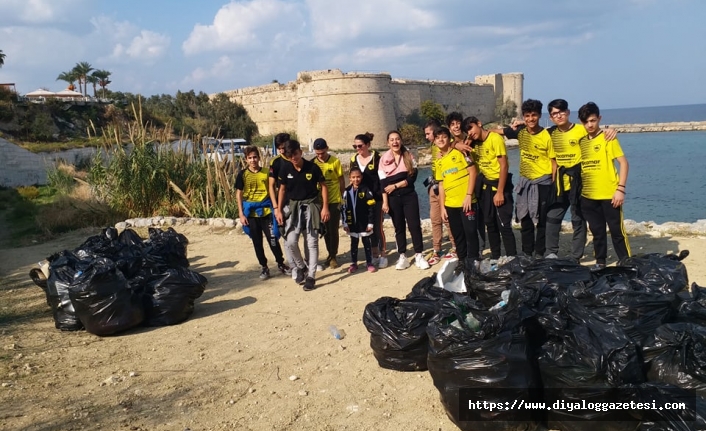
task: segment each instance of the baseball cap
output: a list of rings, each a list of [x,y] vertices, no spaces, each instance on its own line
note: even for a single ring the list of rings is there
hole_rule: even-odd
[[[322,138],[317,138],[313,143],[313,148],[316,150],[320,150],[327,149],[328,147],[327,142]]]

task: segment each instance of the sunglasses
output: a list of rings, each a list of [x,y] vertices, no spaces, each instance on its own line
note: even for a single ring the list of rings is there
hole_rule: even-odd
[[[354,144],[351,146],[355,149],[360,149],[364,147],[366,145],[362,144],[357,144],[359,145]]]

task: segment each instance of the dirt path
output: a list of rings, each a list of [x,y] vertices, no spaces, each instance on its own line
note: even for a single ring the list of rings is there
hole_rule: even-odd
[[[380,430],[384,429],[457,430],[446,416],[428,372],[402,373],[381,369],[371,353],[368,334],[360,321],[366,304],[382,296],[404,297],[419,278],[432,274],[413,267],[401,272],[389,267],[376,273],[346,274],[345,269],[321,271],[318,290],[306,292],[282,275],[263,282],[257,279],[258,269],[248,238],[231,231],[217,232],[198,227],[181,229],[190,240],[189,255],[192,267],[209,278],[209,284],[189,321],[170,327],[137,329],[114,337],[99,337],[83,332],[69,333],[56,330],[42,291],[26,277],[33,263],[60,249],[77,247],[91,232],[72,233],[45,244],[0,252],[0,430],[237,430]],[[631,238],[634,252],[692,250],[687,262],[691,280],[706,285],[706,238]],[[332,324],[345,331],[346,337],[338,342],[327,331]],[[349,242],[342,237],[342,250]]]

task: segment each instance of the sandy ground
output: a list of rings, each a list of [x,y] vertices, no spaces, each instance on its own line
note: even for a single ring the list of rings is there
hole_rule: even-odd
[[[176,326],[133,330],[118,336],[101,338],[84,332],[66,333],[56,330],[42,292],[26,276],[33,264],[55,251],[75,247],[96,230],[73,233],[51,242],[19,249],[0,250],[0,430],[8,430],[270,430],[454,430],[441,405],[428,372],[400,373],[379,368],[369,346],[369,336],[361,320],[365,305],[382,296],[404,297],[416,281],[433,273],[437,266],[425,272],[413,267],[401,272],[392,267],[373,273],[346,274],[345,266],[319,273],[317,291],[305,292],[288,277],[277,276],[263,282],[257,278],[259,271],[248,237],[233,231],[217,232],[202,226],[179,229],[190,239],[189,255],[192,266],[210,281],[190,320]],[[667,238],[631,237],[633,253],[691,250],[687,265],[691,280],[706,286],[706,238]],[[332,323],[347,333],[343,340],[335,340],[327,330]],[[568,235],[563,235],[562,252],[568,250]],[[348,239],[342,238],[342,250],[348,250]],[[347,263],[347,252],[338,261]]]

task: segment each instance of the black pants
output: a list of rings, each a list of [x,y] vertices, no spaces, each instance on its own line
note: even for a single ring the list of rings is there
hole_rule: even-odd
[[[513,231],[512,224],[513,203],[512,188],[504,193],[505,204],[497,208],[493,202],[495,192],[489,188],[482,191],[481,198],[483,202],[480,208],[491,208],[492,213],[492,217],[488,217],[485,214],[484,221],[487,232],[488,241],[490,245],[491,255],[491,259],[498,259],[501,255],[501,237],[507,256],[515,256],[517,252],[516,242]]]
[[[351,260],[352,264],[357,265],[358,258],[358,254],[359,240],[362,240],[365,256],[366,265],[372,265],[372,253],[371,236],[364,236],[360,238],[351,236]]]
[[[423,241],[418,196],[416,192],[400,195],[392,195],[388,196],[389,211],[395,230],[395,236],[397,249],[400,254],[404,254],[407,245],[406,230],[408,227],[412,240],[413,246],[415,253],[422,253],[423,249]]]
[[[335,259],[338,253],[339,243],[339,226],[341,219],[340,204],[329,204],[329,209],[330,217],[328,222],[325,222],[325,233],[324,238],[326,249],[328,253],[327,261],[333,258]]]
[[[249,228],[252,241],[259,264],[263,267],[267,267],[268,262],[264,252],[263,241],[263,233],[266,238],[273,254],[278,265],[284,264],[283,253],[278,241],[273,237],[271,228],[272,226],[272,220],[271,216],[267,216],[263,217],[248,217]]]
[[[445,207],[447,213],[450,229],[456,244],[456,252],[460,262],[464,262],[467,260],[478,260],[480,257],[479,242],[479,238],[477,230],[478,224],[477,216],[478,210],[478,203],[472,205],[471,211],[465,215],[462,208],[455,208]]]
[[[531,256],[536,253],[541,256],[545,255],[546,247],[546,228],[548,207],[547,202],[552,189],[552,185],[538,185],[539,200],[538,205],[539,218],[536,227],[532,219],[529,215],[520,220],[521,228],[521,234],[522,250],[526,255]]]
[[[382,200],[376,202],[374,208],[374,223],[373,232],[371,236],[370,235],[371,243],[373,248],[379,249],[379,253],[384,256],[386,253],[386,241],[383,224],[384,217],[384,213],[382,210]]]
[[[587,222],[593,236],[594,252],[596,263],[605,265],[607,256],[607,241],[606,224],[609,228],[614,249],[619,261],[630,256],[630,248],[628,240],[624,230],[622,206],[615,208],[612,205],[610,200],[594,200],[581,197],[581,210],[583,215]]]

